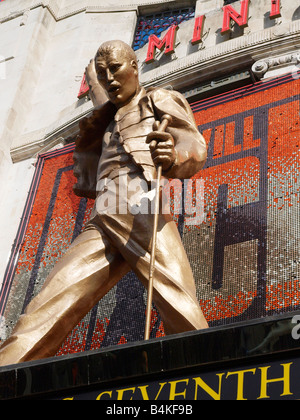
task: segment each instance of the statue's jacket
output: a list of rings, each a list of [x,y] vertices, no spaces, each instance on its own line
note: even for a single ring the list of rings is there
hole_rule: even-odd
[[[174,140],[176,159],[169,171],[163,173],[164,177],[171,178],[188,179],[201,170],[206,160],[207,150],[205,142],[196,125],[193,114],[188,103],[180,93],[159,88],[151,89],[146,92],[142,87],[140,92],[130,104],[118,110],[109,101],[98,109],[95,109],[91,117],[85,118],[80,124],[80,132],[76,140],[76,146],[74,154],[74,173],[77,178],[77,183],[74,187],[74,191],[77,195],[92,198],[96,198],[97,173],[99,160],[102,152],[102,139],[109,124],[114,120],[121,144],[134,163],[140,168],[146,181],[150,182],[156,178],[156,170],[152,160],[149,145],[146,141],[148,134],[152,132],[155,121],[161,121],[163,116],[167,114],[173,118],[166,131],[171,134]]]

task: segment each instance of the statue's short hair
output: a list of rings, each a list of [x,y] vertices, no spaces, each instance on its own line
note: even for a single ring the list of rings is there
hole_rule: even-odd
[[[114,41],[109,41],[102,44],[99,48],[96,54],[95,59],[95,60],[96,65],[98,60],[100,58],[105,58],[110,55],[112,51],[117,50],[118,50],[123,53],[130,59],[128,60],[133,60],[136,64],[137,62],[137,58],[135,53],[131,47],[127,44],[124,42],[120,40],[112,40]]]

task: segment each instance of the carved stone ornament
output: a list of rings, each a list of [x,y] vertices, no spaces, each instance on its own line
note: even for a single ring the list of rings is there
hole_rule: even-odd
[[[298,51],[292,54],[283,55],[278,57],[270,58],[263,60],[258,61],[252,65],[252,71],[254,74],[258,79],[262,79],[268,71],[273,70],[277,68],[281,68],[286,67],[292,65],[298,65],[300,62],[300,51]]]

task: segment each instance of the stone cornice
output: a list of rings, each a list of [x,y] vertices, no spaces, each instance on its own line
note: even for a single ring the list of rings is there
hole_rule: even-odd
[[[87,102],[75,111],[70,111],[64,118],[59,121],[57,121],[52,125],[44,129],[37,131],[28,133],[14,140],[14,142],[10,151],[11,156],[13,163],[31,158],[43,150],[44,152],[47,147],[52,147],[56,144],[61,143],[69,137],[75,136],[78,132],[78,124],[81,119],[89,115],[93,109],[92,101]]]
[[[48,10],[56,21],[62,20],[82,12],[91,13],[106,13],[134,11],[138,12],[144,7],[150,7],[168,3],[169,4],[176,4],[176,0],[143,1],[130,4],[119,4],[115,6],[100,6],[95,4],[95,0],[83,0],[81,6],[79,7],[75,5],[70,7],[61,8],[58,4],[58,0],[46,0],[42,1],[31,2],[28,7],[23,7],[0,18],[0,24],[19,17],[23,15],[26,11],[41,7],[48,9]]]

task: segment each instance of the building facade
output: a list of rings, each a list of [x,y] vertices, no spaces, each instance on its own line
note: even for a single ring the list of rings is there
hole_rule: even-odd
[[[202,179],[204,189],[204,218],[199,222],[193,222],[194,206],[174,216],[194,272],[200,304],[211,326],[230,324],[294,311],[300,307],[299,193],[300,7],[291,0],[244,0],[235,2],[219,0],[116,1],[68,0],[61,1],[3,0],[0,6],[0,84],[1,88],[0,139],[0,225],[0,340],[5,340],[20,315],[30,300],[40,289],[48,273],[87,221],[93,204],[92,200],[80,199],[73,194],[72,154],[79,121],[94,109],[83,79],[85,68],[101,43],[113,39],[121,39],[134,47],[138,58],[141,82],[146,88],[159,86],[180,91],[190,103],[197,123],[207,142],[209,159],[204,169],[194,179]],[[79,352],[142,339],[145,314],[145,293],[134,274],[130,272],[77,326],[61,348],[59,354]],[[164,336],[163,325],[157,311],[153,308],[152,337]]]

